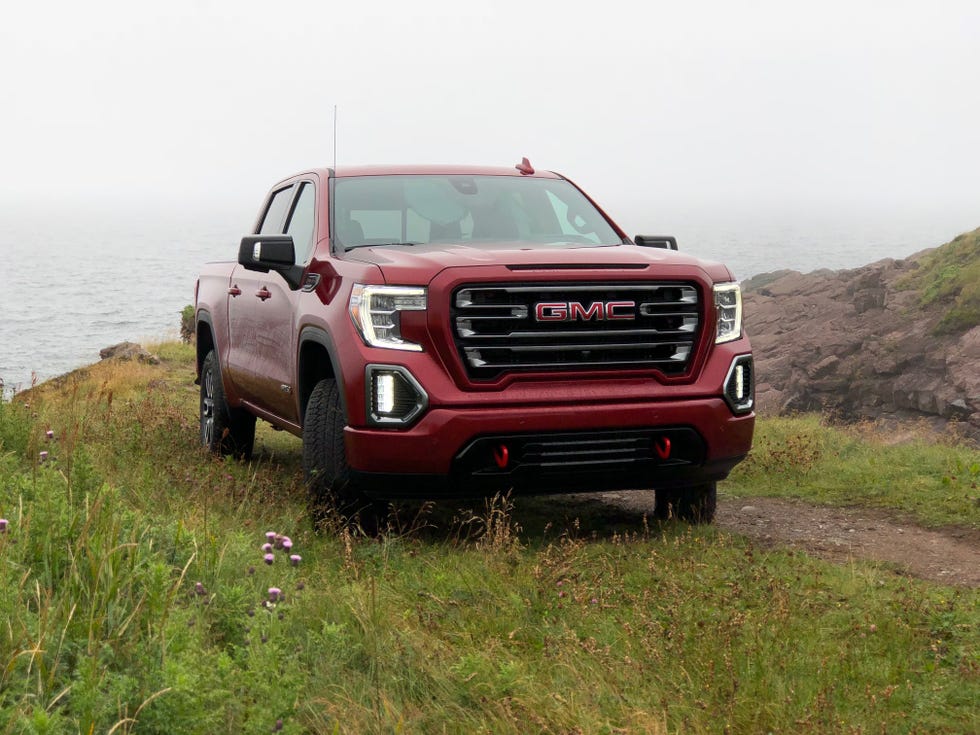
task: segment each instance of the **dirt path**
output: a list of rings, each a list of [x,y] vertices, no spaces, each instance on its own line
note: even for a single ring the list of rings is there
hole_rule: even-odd
[[[893,513],[874,509],[827,507],[797,501],[768,498],[724,498],[719,500],[716,523],[719,528],[747,536],[761,543],[797,548],[815,556],[842,563],[855,558],[869,559],[894,566],[899,572],[945,584],[973,587],[980,587],[980,531],[953,528],[927,529],[901,519]],[[628,493],[607,493],[596,497],[625,510],[653,514],[653,493],[632,491]]]

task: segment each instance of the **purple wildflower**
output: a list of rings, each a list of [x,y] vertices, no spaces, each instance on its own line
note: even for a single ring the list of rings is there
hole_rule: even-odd
[[[42,463],[46,462],[48,458],[49,454],[47,451],[41,451],[39,455],[40,461]]]
[[[282,542],[282,549],[286,551],[290,551],[293,545],[291,539],[288,537],[283,537]]]
[[[202,596],[207,594],[207,590],[202,583],[198,581],[194,586],[196,595]]]
[[[271,602],[275,602],[282,598],[282,592],[280,588],[276,587],[269,587],[268,592],[269,598]]]
[[[283,541],[286,537],[279,534],[275,534],[274,539],[274,544],[276,549],[283,549]]]
[[[46,436],[48,440],[53,440],[54,438],[54,434],[53,430],[47,430],[46,432]]]
[[[271,542],[274,541],[277,535],[276,532],[272,531],[268,531],[264,533],[267,540]]]
[[[273,563],[275,556],[271,553],[266,553],[263,557],[264,562],[269,565]]]
[[[273,732],[277,732],[282,730],[283,728],[283,721],[280,717],[280,719],[277,719],[275,724],[273,728]]]
[[[262,551],[266,553],[270,552],[274,549],[273,548],[272,544],[268,543],[266,543],[261,546]]]
[[[591,606],[592,605],[594,605],[598,604],[598,599],[593,597],[590,601]]]
[[[0,533],[6,533],[8,529],[9,521],[4,518],[0,518]]]
[[[301,555],[293,554],[289,556],[292,566],[298,566],[302,559]]]

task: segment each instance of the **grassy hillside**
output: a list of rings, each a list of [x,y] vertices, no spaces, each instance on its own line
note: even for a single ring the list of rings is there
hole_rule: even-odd
[[[896,510],[926,526],[954,525],[980,529],[980,451],[951,437],[936,436],[926,427],[908,426],[883,430],[866,423],[841,427],[828,426],[817,414],[793,417],[768,417],[758,422],[752,451],[748,459],[737,467],[722,487],[727,495],[793,497],[823,504],[876,507]]]
[[[869,564],[834,566],[788,551],[762,549],[716,530],[627,518],[564,518],[560,500],[495,501],[469,510],[460,504],[403,507],[384,536],[371,540],[343,531],[313,535],[306,518],[296,439],[260,428],[256,461],[249,465],[212,459],[199,451],[191,349],[170,343],[158,348],[163,365],[99,364],[0,408],[0,580],[0,733],[537,732],[629,733],[688,732],[977,732],[980,727],[980,592],[911,581]],[[937,523],[950,519],[934,509],[952,503],[953,514],[976,513],[968,503],[947,501],[952,487],[976,482],[975,451],[956,446],[911,444],[899,470],[883,451],[804,418],[798,423],[763,423],[760,451],[725,492],[773,491],[785,485],[834,503],[846,498],[829,487],[834,466],[849,484],[880,478],[867,502],[902,507]],[[292,548],[274,550],[272,564],[262,562],[266,531],[291,537]],[[923,500],[907,507],[902,482],[912,477]]]
[[[936,303],[944,307],[945,313],[935,329],[937,333],[958,333],[980,324],[980,229],[962,234],[949,243],[924,256],[920,262],[920,268],[899,285],[921,290],[920,304],[924,306]]]

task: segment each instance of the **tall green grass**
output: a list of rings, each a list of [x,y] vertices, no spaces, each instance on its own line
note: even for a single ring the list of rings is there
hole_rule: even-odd
[[[0,406],[0,517],[9,520],[0,547],[0,733],[538,732],[639,733],[696,732],[974,732],[980,730],[980,594],[914,581],[869,564],[831,565],[794,552],[763,549],[714,529],[648,522],[643,516],[587,517],[560,524],[562,500],[494,500],[470,509],[460,504],[402,506],[387,533],[372,540],[341,528],[317,536],[306,519],[296,440],[262,429],[254,464],[214,460],[197,449],[191,350],[171,345],[158,350],[163,366],[103,365]],[[281,549],[265,565],[261,546],[268,530],[288,535],[302,560],[294,567]],[[813,472],[796,465],[766,469],[794,483]],[[285,597],[269,601],[272,586]]]
[[[865,425],[845,427],[830,425],[816,414],[794,417],[767,418],[758,423],[752,451],[748,459],[737,467],[723,487],[725,493],[737,496],[762,495],[799,498],[826,504],[877,507],[897,510],[926,525],[957,525],[980,529],[980,451],[974,445],[951,436],[935,436],[926,428],[911,425],[886,429]]]

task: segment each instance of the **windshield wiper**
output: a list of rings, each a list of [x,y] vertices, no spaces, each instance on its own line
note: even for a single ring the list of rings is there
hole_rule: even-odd
[[[407,241],[405,242],[394,242],[372,243],[363,243],[355,245],[345,246],[345,251],[349,251],[353,249],[368,247],[408,246],[414,246],[423,244],[418,242]]]

